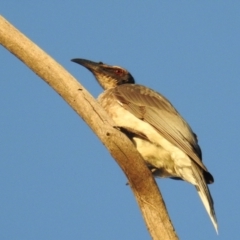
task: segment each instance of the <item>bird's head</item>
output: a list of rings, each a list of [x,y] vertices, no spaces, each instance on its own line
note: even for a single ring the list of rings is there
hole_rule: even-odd
[[[82,59],[73,59],[70,61],[72,61],[81,65],[85,67],[94,74],[95,77],[99,83],[103,88],[103,89],[107,89],[115,87],[119,85],[132,83],[133,84],[135,83],[134,79],[130,73],[125,69],[118,66],[113,66],[107,65],[101,62],[93,62],[88,60]]]

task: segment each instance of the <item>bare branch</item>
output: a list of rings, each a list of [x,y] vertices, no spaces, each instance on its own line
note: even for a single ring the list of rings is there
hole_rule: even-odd
[[[112,120],[95,100],[74,77],[69,74],[66,70],[8,22],[4,18],[0,16],[0,43],[24,63],[41,78],[53,88],[84,120],[92,129],[107,148],[127,176],[130,185],[141,210],[148,229],[153,239],[172,240],[178,239],[167,213],[164,202],[159,191],[155,181],[151,173],[145,165],[142,158],[128,138],[119,131],[112,127],[114,124]]]

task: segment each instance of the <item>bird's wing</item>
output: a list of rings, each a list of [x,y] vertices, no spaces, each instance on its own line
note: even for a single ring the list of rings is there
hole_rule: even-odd
[[[201,160],[201,150],[198,144],[196,135],[193,132],[190,127],[187,123],[180,115],[167,99],[158,93],[150,89],[140,85],[132,84],[125,84],[117,87],[113,89],[111,89],[113,94],[126,110],[127,110],[133,114],[138,118],[148,123],[152,126],[166,139],[185,153],[203,169],[207,171],[206,167],[204,165]]]

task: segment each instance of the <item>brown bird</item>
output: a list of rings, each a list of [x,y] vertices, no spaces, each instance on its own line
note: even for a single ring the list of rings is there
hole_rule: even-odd
[[[188,124],[166,98],[157,92],[144,86],[136,84],[133,77],[127,70],[117,66],[110,66],[98,61],[98,63],[83,59],[73,59],[71,60],[85,67],[92,72],[99,83],[105,91],[97,98],[99,102],[120,129],[123,132],[130,138],[150,169],[153,173],[155,177],[181,179],[194,185],[217,232],[218,232],[218,227],[214,208],[214,204],[207,184],[213,183],[214,179],[205,166],[202,161],[202,156],[200,146],[199,148],[197,137]]]

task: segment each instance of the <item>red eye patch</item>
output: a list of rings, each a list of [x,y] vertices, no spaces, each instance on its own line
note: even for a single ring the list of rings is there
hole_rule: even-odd
[[[118,75],[121,75],[125,72],[121,69],[115,69],[115,73]]]

